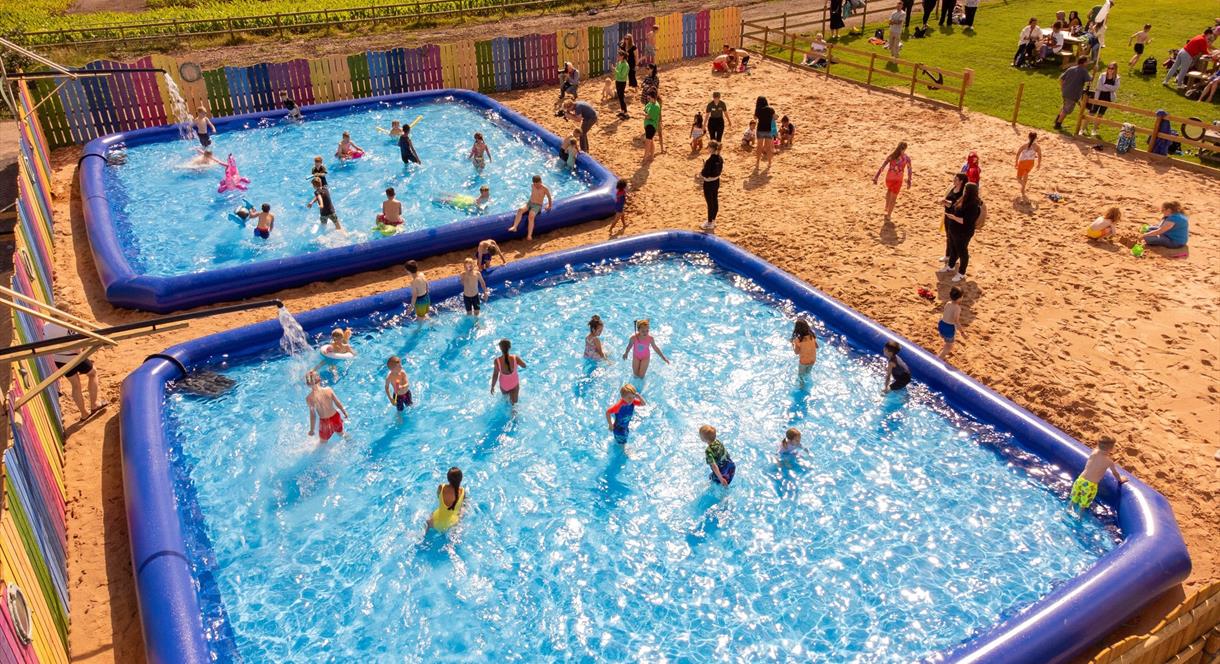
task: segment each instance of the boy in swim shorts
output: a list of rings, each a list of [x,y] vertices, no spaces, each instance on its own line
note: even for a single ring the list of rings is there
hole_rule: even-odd
[[[956,337],[960,333],[959,329],[961,310],[960,300],[963,295],[961,288],[953,286],[949,294],[949,301],[945,304],[942,315],[942,319],[938,322],[938,331],[943,341],[943,345],[938,355],[940,359],[945,359],[954,346]]]
[[[711,468],[710,479],[719,483],[723,486],[729,486],[735,474],[735,465],[724,446],[717,438],[717,430],[709,425],[702,425],[699,430],[699,436],[705,444],[705,460]]]
[[[478,244],[475,257],[480,271],[488,271],[491,267],[493,256],[499,256],[502,265],[506,264],[506,260],[502,251],[494,240],[490,239],[484,239]]]
[[[330,194],[329,189],[324,185],[319,177],[314,177],[312,181],[314,189],[314,198],[307,204],[307,208],[311,207],[315,204],[319,205],[320,221],[323,226],[329,221],[333,222],[337,230],[342,230],[341,224],[334,207]]]
[[[412,405],[412,394],[410,390],[408,375],[403,368],[399,357],[395,355],[386,360],[389,371],[384,382],[384,392],[397,411],[397,421],[401,423],[403,419],[403,412],[407,406]]]
[[[207,109],[203,106],[199,106],[197,110],[197,114],[194,119],[194,128],[201,147],[208,150],[212,142],[211,137],[217,130],[212,122]]]
[[[416,261],[411,260],[406,262],[404,266],[411,279],[410,287],[412,292],[410,306],[415,311],[417,318],[422,319],[427,317],[431,304],[429,286],[427,279],[419,269]]]
[[[1089,457],[1082,472],[1076,479],[1073,485],[1070,498],[1069,513],[1078,515],[1089,508],[1097,495],[1099,484],[1104,477],[1107,470],[1112,473],[1119,485],[1124,484],[1127,480],[1119,474],[1118,467],[1112,460],[1111,455],[1117,442],[1109,436],[1104,436],[1099,439],[1097,448]]]
[[[633,416],[636,406],[645,405],[645,401],[637,392],[635,387],[629,383],[622,386],[620,393],[620,400],[606,410],[606,416],[607,424],[614,437],[614,442],[624,446],[628,441],[629,424]]]
[[[542,183],[541,176],[536,175],[532,177],[531,196],[526,205],[518,209],[512,226],[508,228],[509,232],[515,232],[520,224],[523,215],[528,215],[527,228],[527,241],[531,240],[535,222],[536,216],[544,210],[543,205],[545,201],[545,211],[551,211],[553,200],[550,190]]]
[[[478,316],[481,309],[480,302],[488,291],[486,283],[481,273],[476,268],[476,264],[474,258],[465,258],[464,263],[464,270],[460,276],[460,281],[463,288],[463,303],[467,314]]]
[[[310,388],[310,392],[306,397],[310,421],[309,435],[313,437],[316,426],[321,444],[325,443],[335,434],[343,435],[343,419],[348,417],[346,410],[331,388],[322,386],[320,376],[316,370],[311,370],[306,374],[305,381]]]
[[[395,197],[395,190],[391,187],[385,190],[386,199],[382,204],[382,212],[377,216],[376,221],[377,225],[394,226],[401,226],[404,222],[402,215],[402,204]]]
[[[909,383],[912,377],[909,369],[905,362],[899,355],[901,348],[896,341],[888,341],[883,348],[883,354],[887,359],[887,367],[884,392],[889,392],[905,388]]]
[[[261,211],[257,216],[257,224],[253,232],[254,236],[265,240],[269,239],[270,234],[274,227],[275,217],[270,211],[270,205],[266,203],[261,205]]]
[[[320,179],[323,186],[328,186],[327,176],[328,171],[323,162],[323,157],[319,156],[315,156],[311,174],[312,178]]]

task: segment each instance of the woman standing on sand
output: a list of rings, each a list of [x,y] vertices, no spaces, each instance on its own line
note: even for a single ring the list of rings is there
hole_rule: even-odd
[[[893,210],[902,187],[903,172],[905,171],[907,186],[911,186],[913,174],[912,161],[906,153],[907,146],[906,142],[900,142],[883,162],[873,179],[874,184],[876,184],[882,172],[886,173],[885,183],[887,190],[886,194],[885,221],[890,223]]]
[[[631,33],[627,33],[622,38],[619,45],[619,50],[626,54],[626,59],[628,66],[628,78],[629,86],[634,89],[638,88],[637,75],[637,50]]]
[[[707,207],[707,221],[703,227],[704,232],[714,233],[716,219],[719,207],[718,197],[720,181],[723,168],[723,160],[720,154],[720,143],[714,140],[709,143],[709,155],[704,164],[700,174],[700,178]]]
[[[965,279],[969,260],[968,246],[974,234],[977,223],[982,213],[982,204],[978,192],[978,184],[966,183],[961,196],[946,213],[946,218],[951,222],[946,225],[950,243],[950,252],[945,266],[940,272],[950,272],[958,270],[951,280],[954,284]]]

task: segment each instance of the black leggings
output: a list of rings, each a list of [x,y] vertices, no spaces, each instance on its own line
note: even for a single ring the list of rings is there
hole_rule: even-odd
[[[974,19],[978,8],[977,7],[965,6],[965,26],[973,27],[974,23]]]
[[[938,26],[952,25],[951,18],[955,0],[942,0],[938,18]]]
[[[707,129],[710,140],[722,141],[725,123],[723,118],[716,118],[712,117],[707,119]]]
[[[974,232],[953,228],[952,225],[961,225],[951,221],[949,229],[949,251],[947,267],[952,268],[956,266],[960,275],[966,275],[969,260],[968,247]]]
[[[703,192],[707,206],[708,222],[710,224],[714,223],[718,214],[719,204],[718,199],[719,183],[719,179],[715,180],[703,182]]]
[[[627,85],[627,81],[616,81],[615,84],[616,92],[616,96],[619,102],[620,108],[620,113],[625,114],[627,113],[627,106],[625,98],[625,93]]]
[[[926,26],[928,24],[928,20],[932,13],[936,9],[937,0],[923,0],[923,12],[922,25]]]

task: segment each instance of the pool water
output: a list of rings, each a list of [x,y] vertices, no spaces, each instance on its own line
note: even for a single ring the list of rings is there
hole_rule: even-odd
[[[544,279],[525,291],[499,286],[478,320],[462,315],[460,301],[448,300],[432,321],[359,331],[352,339],[360,356],[341,372],[334,388],[349,410],[348,437],[320,446],[308,434],[302,359],[269,357],[223,369],[238,385],[229,395],[211,400],[171,393],[168,412],[185,520],[196,523],[192,555],[215,654],[221,661],[560,661],[912,661],[968,640],[1090,567],[1120,540],[1112,518],[1073,518],[1064,510],[1069,479],[1013,446],[1012,438],[955,411],[918,384],[901,394],[882,395],[883,363],[816,325],[821,349],[807,385],[798,384],[790,339],[792,307],[768,299],[749,280],[718,270],[705,256],[652,254]],[[630,376],[630,363],[620,358],[634,319],[648,316],[671,366],[654,357],[625,449],[614,444],[603,415]],[[461,523],[447,535],[422,533],[450,465],[461,467],[469,493]],[[514,413],[501,394],[488,395],[496,342],[506,336],[523,360],[521,401]],[[738,467],[729,489],[711,485],[696,430],[714,424]],[[416,402],[400,425],[381,390],[387,356],[402,355]],[[596,367],[581,358],[586,321],[596,313],[607,323],[603,339],[615,362]],[[776,447],[788,425],[803,431],[805,452],[781,462]]]
[[[219,161],[233,153],[242,175],[252,180],[247,192],[216,193],[225,169],[218,165],[202,169],[188,167],[198,148],[197,141],[174,140],[128,147],[126,164],[106,168],[105,187],[122,246],[136,273],[164,276],[187,274],[383,239],[374,228],[387,187],[394,187],[403,206],[404,232],[426,229],[472,218],[465,213],[433,204],[433,199],[453,192],[477,196],[480,185],[488,184],[492,196],[487,214],[515,211],[528,197],[532,175],[541,175],[557,200],[586,191],[592,187],[588,174],[563,169],[557,154],[536,136],[506,122],[493,111],[450,98],[437,101],[356,106],[344,114],[319,114],[300,124],[277,122],[242,131],[223,131],[215,137],[212,148]],[[328,181],[332,199],[346,232],[320,228],[318,208],[306,209],[314,193],[309,181],[314,156],[322,156],[329,171]],[[253,237],[254,220],[241,225],[228,217],[244,198],[257,206],[268,202],[277,221],[269,241]],[[422,115],[411,135],[423,165],[403,165],[396,141],[375,130],[395,120],[408,124]],[[480,177],[468,159],[474,132],[482,132],[493,156]],[[354,142],[369,151],[363,158],[342,163],[333,156],[343,131],[349,131]]]

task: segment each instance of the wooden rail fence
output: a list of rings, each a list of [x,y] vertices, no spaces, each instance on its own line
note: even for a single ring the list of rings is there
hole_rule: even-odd
[[[1103,650],[1092,660],[1090,664],[1215,664],[1220,661],[1220,582],[1214,582],[1196,593],[1170,612],[1149,634],[1129,637]]]
[[[1137,140],[1133,151],[1172,159],[1172,155],[1155,155],[1153,149],[1158,139],[1162,139],[1183,144],[1214,153],[1220,153],[1220,137],[1209,142],[1207,132],[1220,132],[1220,127],[1196,119],[1167,115],[1162,118],[1152,111],[1122,104],[1095,99],[1088,99],[1087,96],[1080,101],[1074,135],[1079,135],[1085,122],[1095,122],[1101,125],[1120,128],[1130,123],[1138,136],[1148,137],[1145,143]],[[1087,105],[1094,105],[1150,119],[1147,127],[1110,118],[1088,115]],[[1161,133],[1162,119],[1168,121],[1170,127],[1190,127],[1201,129],[1203,136],[1199,139],[1192,139],[1182,135],[1169,135]]]

